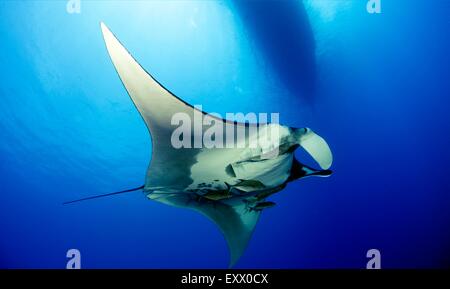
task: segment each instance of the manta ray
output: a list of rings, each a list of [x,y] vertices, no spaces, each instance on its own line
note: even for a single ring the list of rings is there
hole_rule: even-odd
[[[229,267],[234,266],[243,253],[250,239],[262,211],[275,205],[268,197],[284,189],[289,182],[309,176],[327,176],[331,175],[332,154],[325,140],[308,128],[294,128],[271,123],[242,123],[219,118],[213,114],[208,114],[185,102],[169,91],[146,71],[140,65],[105,25],[100,23],[106,47],[116,71],[131,99],[145,122],[151,137],[152,149],[151,160],[147,171],[144,185],[139,188],[76,200],[69,203],[133,191],[142,191],[148,199],[176,207],[192,209],[204,215],[216,224],[225,237],[230,253]],[[233,147],[174,147],[171,141],[173,131],[172,116],[178,112],[190,116],[200,114],[211,123],[222,126],[225,131],[232,129],[242,129],[246,132],[243,136],[232,138]],[[297,160],[293,152],[299,147],[305,149],[319,165],[321,169],[316,169],[306,165]],[[190,132],[191,138],[206,131],[208,126],[196,131]],[[263,145],[255,146],[245,145],[264,138]],[[278,134],[268,134],[272,128],[277,128]]]

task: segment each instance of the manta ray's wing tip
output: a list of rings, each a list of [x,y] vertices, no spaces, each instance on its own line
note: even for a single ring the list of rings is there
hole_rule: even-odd
[[[109,34],[110,36],[112,33],[103,21],[100,22],[100,28],[101,26],[102,33],[105,39]]]

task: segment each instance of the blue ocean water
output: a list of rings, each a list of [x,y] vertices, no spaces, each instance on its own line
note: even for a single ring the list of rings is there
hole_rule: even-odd
[[[365,0],[306,0],[297,4],[302,13],[280,8],[284,1],[275,1],[254,13],[251,7],[231,1],[81,1],[80,13],[68,13],[65,1],[0,1],[0,8],[0,181],[0,268],[66,268],[66,250],[73,248],[80,250],[82,268],[227,268],[228,252],[225,241],[214,224],[196,212],[172,207],[147,200],[143,194],[132,193],[65,206],[63,201],[135,187],[142,185],[151,153],[150,139],[146,128],[123,87],[108,56],[100,30],[100,21],[104,21],[142,65],[175,94],[191,104],[201,104],[207,112],[280,112],[280,123],[298,127],[309,126],[328,141],[334,154],[333,175],[327,179],[309,178],[292,183],[284,190],[271,198],[278,206],[263,212],[247,250],[236,268],[366,268],[366,251],[376,247],[381,253],[382,268],[448,267],[450,263],[450,184],[446,165],[450,163],[449,66],[449,1],[382,0],[382,14],[367,14]],[[267,24],[268,8],[278,20]],[[285,29],[278,21],[303,29]]]

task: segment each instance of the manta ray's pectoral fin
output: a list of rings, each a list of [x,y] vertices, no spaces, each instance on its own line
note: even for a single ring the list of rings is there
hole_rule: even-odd
[[[155,186],[170,186],[176,183],[180,189],[186,187],[193,181],[189,178],[190,173],[189,168],[195,161],[196,149],[188,148],[174,148],[171,137],[175,127],[172,123],[173,117],[177,115],[194,119],[194,114],[203,112],[197,110],[177,97],[165,88],[148,73],[133,57],[106,26],[102,22],[101,27],[107,50],[110,56],[118,75],[149,130],[151,135],[152,151],[151,163],[148,169],[145,183],[146,189]]]
[[[238,205],[231,206],[219,202],[214,205],[216,206],[207,206],[203,205],[196,208],[195,209],[213,221],[219,228],[223,234],[227,242],[230,252],[230,258],[229,267],[234,266],[244,252],[254,230],[256,224],[259,218],[260,212],[256,211],[248,212],[246,209],[246,205],[242,202]]]
[[[245,202],[239,198],[235,198],[225,201],[198,201],[192,198],[192,194],[182,193],[177,194],[151,193],[148,197],[163,203],[174,206],[192,209],[204,215],[214,222],[219,228],[226,240],[230,251],[230,258],[229,267],[234,266],[245,250],[253,232],[260,215],[260,211],[256,210],[249,211]]]

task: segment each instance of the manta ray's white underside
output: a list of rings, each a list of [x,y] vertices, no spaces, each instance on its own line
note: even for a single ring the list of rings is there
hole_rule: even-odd
[[[234,265],[243,253],[246,247],[263,208],[270,206],[271,202],[264,201],[268,196],[283,189],[288,181],[311,175],[326,176],[330,174],[329,168],[332,162],[332,154],[326,142],[319,136],[307,128],[296,129],[275,124],[259,124],[258,134],[253,134],[249,128],[257,125],[229,122],[202,112],[204,118],[210,118],[210,123],[219,122],[225,129],[230,126],[245,128],[247,133],[243,139],[236,138],[234,148],[174,148],[171,143],[171,135],[175,127],[171,125],[171,117],[177,113],[184,113],[193,118],[195,113],[200,113],[194,107],[186,103],[167,90],[142,68],[102,22],[101,26],[107,49],[119,76],[132,100],[148,127],[152,140],[152,157],[146,176],[144,191],[150,199],[174,206],[193,209],[205,215],[217,225],[224,235],[230,250],[230,266]],[[295,159],[294,150],[301,145],[317,162],[323,170],[316,170],[302,164]],[[250,142],[263,136],[266,140],[265,146],[256,148],[237,148],[239,142]],[[265,132],[276,125],[279,130],[278,139],[270,139]],[[267,149],[273,150],[275,145],[279,153],[275,156],[267,156]]]

